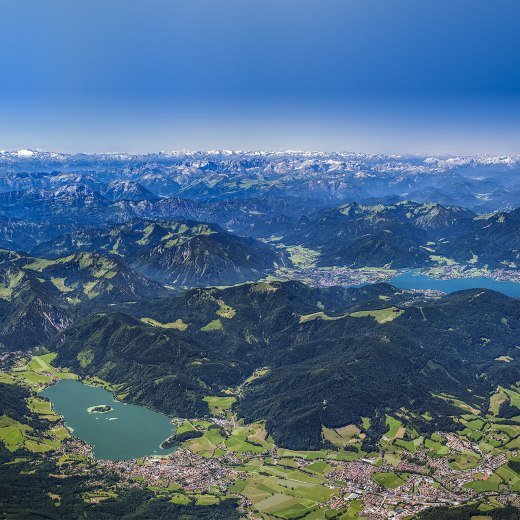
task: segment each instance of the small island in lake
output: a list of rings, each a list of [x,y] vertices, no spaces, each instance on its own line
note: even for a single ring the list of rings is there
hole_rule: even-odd
[[[106,413],[111,411],[113,409],[108,405],[98,405],[90,407],[86,410],[90,413]]]

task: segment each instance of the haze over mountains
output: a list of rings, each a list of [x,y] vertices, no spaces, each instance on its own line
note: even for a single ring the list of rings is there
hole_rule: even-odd
[[[516,156],[492,157],[443,157],[393,156],[347,153],[279,152],[218,152],[166,153],[131,156],[126,154],[74,155],[29,151],[0,153],[0,167],[4,174],[0,185],[3,191],[25,191],[37,189],[57,189],[72,185],[84,185],[114,200],[145,200],[154,196],[209,200],[221,200],[235,197],[251,198],[256,195],[310,197],[327,204],[364,199],[368,197],[395,197],[467,207],[480,213],[513,208],[520,189],[516,174],[520,167],[520,158]]]
[[[0,154],[0,247],[47,255],[55,247],[64,252],[108,250],[114,245],[99,245],[99,237],[121,224],[139,220],[175,222],[187,220],[215,224],[236,235],[258,238],[280,237],[281,243],[299,245],[320,251],[319,266],[416,267],[435,263],[439,257],[495,268],[514,265],[517,260],[517,213],[512,211],[519,196],[517,176],[520,166],[519,157],[440,158],[349,154],[229,152],[170,154],[153,154],[141,156],[113,155],[69,155],[25,151]],[[199,274],[159,276],[159,271],[176,269],[185,253],[182,247],[160,249],[161,260],[150,258],[140,272],[168,283],[183,285],[223,284],[255,279],[269,271],[277,260],[274,253],[257,243],[241,241],[223,232],[205,236],[202,246],[214,246],[213,256],[230,257],[229,275],[223,275],[224,264],[216,268],[220,276],[213,276],[205,260],[194,268]],[[245,249],[237,256],[252,258],[250,272],[225,252],[225,239]],[[59,245],[64,241],[84,238],[88,228],[97,238],[96,246]],[[191,258],[202,259],[194,240],[189,242]],[[135,267],[139,262],[132,254],[129,267]],[[252,256],[248,248],[256,249]]]

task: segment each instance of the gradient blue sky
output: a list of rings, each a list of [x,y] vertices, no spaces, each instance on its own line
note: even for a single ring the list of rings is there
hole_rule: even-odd
[[[37,148],[64,151],[145,151],[219,148],[348,150],[382,152],[520,153],[520,40],[518,34],[519,0],[255,0],[21,0],[2,2],[2,30],[0,34],[0,149]]]

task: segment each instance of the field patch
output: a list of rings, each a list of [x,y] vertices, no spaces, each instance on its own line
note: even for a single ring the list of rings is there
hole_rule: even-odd
[[[380,324],[392,321],[404,313],[404,311],[396,307],[390,307],[385,309],[375,310],[360,311],[354,312],[348,315],[355,318],[367,317],[368,316],[373,318]]]
[[[236,397],[232,396],[207,396],[202,399],[208,404],[210,411],[213,415],[221,415],[227,411],[230,410],[234,402],[236,402]]]
[[[408,476],[407,474],[399,474],[391,472],[379,472],[373,474],[372,478],[375,482],[384,487],[390,489],[394,489],[406,483]]]
[[[217,304],[219,305],[219,309],[215,313],[221,317],[228,319],[232,319],[235,316],[236,312],[234,308],[226,304],[222,299],[218,299]]]
[[[182,319],[178,319],[172,322],[166,323],[162,323],[149,317],[144,317],[139,320],[144,323],[155,327],[167,329],[171,329],[178,330],[182,332],[186,330],[188,326]]]
[[[342,447],[348,444],[352,444],[357,441],[361,441],[365,436],[365,434],[362,434],[360,429],[355,425],[351,424],[340,428],[328,428],[324,426],[322,428],[322,433],[323,437],[334,445]]]
[[[27,425],[25,425],[13,419],[6,415],[0,416],[0,439],[9,451],[14,451],[23,446],[24,442],[26,439],[26,434],[32,429]]]
[[[217,319],[213,320],[199,330],[206,332],[215,331],[222,331],[223,329],[222,323],[220,319]]]
[[[401,438],[404,436],[405,430],[402,423],[397,419],[388,415],[386,418],[386,424],[389,428],[387,432],[385,433],[384,437],[391,439]]]

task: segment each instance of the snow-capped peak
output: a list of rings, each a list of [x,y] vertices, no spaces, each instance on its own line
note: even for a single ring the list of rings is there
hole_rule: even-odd
[[[20,158],[30,158],[34,156],[35,152],[31,150],[27,149],[21,149],[16,152],[16,155]]]

